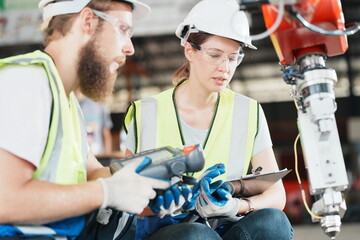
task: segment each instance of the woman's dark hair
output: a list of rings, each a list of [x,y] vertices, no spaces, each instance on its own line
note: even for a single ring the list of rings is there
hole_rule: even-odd
[[[190,70],[190,64],[188,60],[186,60],[186,61],[173,75],[173,79],[172,81],[174,85],[176,85],[181,81],[184,79],[188,79],[189,78]],[[202,32],[200,33],[191,33],[188,38],[187,41],[195,44],[196,45],[200,45],[207,41],[211,36],[213,36],[214,35]]]

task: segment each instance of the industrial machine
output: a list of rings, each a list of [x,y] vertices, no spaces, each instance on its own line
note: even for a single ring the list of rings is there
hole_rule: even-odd
[[[271,40],[281,64],[283,72],[283,77],[286,83],[291,85],[293,98],[297,108],[298,118],[298,125],[303,153],[309,181],[310,194],[314,196],[315,201],[310,212],[313,222],[320,222],[325,234],[333,240],[340,231],[341,220],[346,210],[346,204],[342,193],[348,186],[348,181],[336,121],[334,114],[337,108],[333,88],[337,81],[337,75],[334,69],[326,67],[325,62],[327,58],[345,53],[348,47],[347,36],[356,33],[360,28],[358,22],[345,27],[341,3],[339,0],[271,0],[267,1],[255,0],[242,0],[239,7],[246,11],[251,6],[258,5],[261,9],[267,30],[262,34],[253,36],[254,41],[270,35]]]

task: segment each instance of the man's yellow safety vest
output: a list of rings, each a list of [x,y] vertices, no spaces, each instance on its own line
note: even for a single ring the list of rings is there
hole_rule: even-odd
[[[205,158],[205,169],[217,163],[223,162],[226,167],[226,173],[222,175],[220,179],[232,179],[237,178],[247,173],[252,155],[253,147],[258,127],[258,113],[259,107],[256,101],[227,89],[220,93],[218,103],[216,107],[215,114],[206,139],[203,145]],[[182,149],[185,144],[181,130],[179,117],[174,99],[174,92],[176,88],[172,88],[154,96],[133,102],[128,109],[124,121],[125,129],[127,132],[131,121],[134,121],[135,145],[135,153],[164,146],[170,146]],[[194,173],[195,178],[199,176],[202,172]]]
[[[33,177],[39,179],[61,184],[76,184],[86,182],[87,177],[86,175],[87,153],[86,132],[80,107],[73,93],[71,93],[69,99],[66,94],[61,80],[55,65],[50,56],[40,51],[37,51],[27,54],[15,56],[0,60],[0,67],[7,65],[38,65],[43,67],[47,74],[53,99],[52,106],[52,113],[51,117],[48,137],[45,149],[38,169],[34,172]]]

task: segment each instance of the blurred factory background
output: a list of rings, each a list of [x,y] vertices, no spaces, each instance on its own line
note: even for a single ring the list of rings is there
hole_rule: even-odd
[[[129,58],[116,83],[112,100],[109,104],[114,125],[112,131],[114,146],[115,151],[120,149],[120,132],[122,125],[123,114],[131,101],[157,93],[172,86],[171,81],[172,75],[177,68],[182,65],[184,59],[183,48],[173,32],[192,6],[196,4],[199,0],[142,0],[153,8],[150,18],[135,23],[135,34],[133,38],[136,54]],[[290,86],[283,81],[277,57],[270,38],[252,42],[259,50],[245,50],[246,57],[237,70],[231,84],[233,90],[258,100],[262,105],[266,114],[280,168],[294,169],[294,160],[293,143],[298,132],[296,122],[297,115],[295,106],[290,96]],[[336,114],[338,128],[350,184],[348,190],[345,192],[348,206],[343,222],[360,222],[360,43],[360,33],[348,37],[349,49],[345,54],[327,59],[327,66],[335,69],[339,80],[335,87],[336,100],[338,108]],[[38,27],[41,21],[41,16],[37,8],[38,0],[0,0],[0,58],[27,52],[42,48],[42,35]],[[286,211],[293,224],[312,222],[302,203],[299,188],[294,171],[284,179],[288,197]],[[360,0],[342,0],[342,5],[346,24],[360,20]],[[251,34],[257,34],[266,30],[260,9],[255,6],[249,13],[248,17],[251,23]],[[301,151],[299,151],[300,163],[299,170],[306,186],[306,176]]]

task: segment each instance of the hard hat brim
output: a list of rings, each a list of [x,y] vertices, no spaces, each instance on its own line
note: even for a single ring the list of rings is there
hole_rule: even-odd
[[[79,13],[91,0],[85,0],[63,1],[53,2],[53,0],[41,0],[38,6],[42,10],[43,16],[43,20],[42,29],[46,28],[51,19],[55,16],[60,15],[75,13]],[[132,12],[134,20],[141,19],[149,15],[151,11],[149,6],[137,0],[118,0],[118,2],[128,2],[133,4],[134,8]]]

